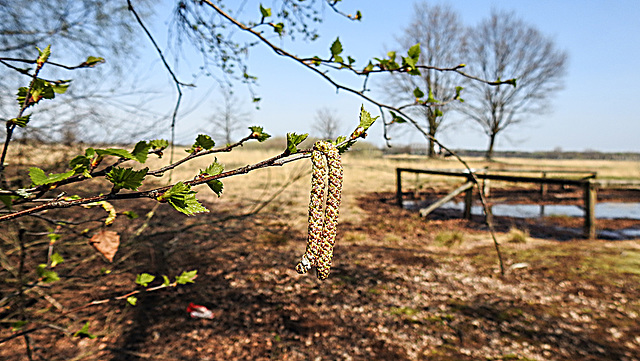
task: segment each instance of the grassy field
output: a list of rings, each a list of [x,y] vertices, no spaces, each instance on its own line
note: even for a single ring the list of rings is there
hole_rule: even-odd
[[[29,340],[37,357],[53,360],[538,360],[640,360],[640,296],[640,241],[569,240],[560,242],[551,236],[535,237],[521,224],[501,222],[498,235],[508,274],[500,276],[492,241],[481,218],[467,221],[444,215],[427,219],[395,206],[395,167],[454,169],[463,167],[453,159],[432,160],[415,156],[382,157],[379,153],[354,152],[344,155],[345,179],[338,237],[332,275],[321,283],[312,275],[297,275],[293,267],[305,249],[310,162],[305,160],[226,179],[221,199],[204,187],[198,188],[198,197],[211,212],[188,218],[163,205],[156,209],[147,227],[142,227],[155,203],[149,199],[113,202],[118,211],[133,210],[142,217],[131,221],[120,214],[112,226],[103,227],[104,210],[64,209],[45,213],[45,217],[71,219],[80,225],[57,228],[62,237],[54,248],[66,261],[56,267],[62,281],[27,290],[27,319],[45,321],[52,325],[31,334]],[[640,162],[608,161],[546,161],[508,158],[489,163],[479,159],[468,159],[471,167],[598,171],[598,178],[640,178]],[[137,307],[118,300],[82,309],[58,320],[55,315],[94,300],[122,295],[136,288],[135,276],[143,272],[173,276],[190,269],[198,269],[196,284],[139,295]],[[30,230],[27,241],[31,246],[25,260],[28,277],[35,277],[35,267],[46,258],[50,223],[28,216],[20,225]],[[9,266],[18,264],[15,236],[18,223],[0,224],[3,256],[0,290],[4,296],[14,291],[17,283]],[[93,251],[82,232],[85,228],[93,230],[104,228],[120,233],[122,243],[113,263],[106,262]],[[280,150],[249,147],[216,156],[228,171],[276,155]],[[404,189],[430,193],[453,189],[461,180],[426,176],[407,176]],[[25,175],[27,167],[56,164],[58,151],[38,152],[12,165],[11,172]],[[0,345],[0,359],[26,360],[23,337]],[[211,158],[196,160],[173,172],[172,180],[189,179],[212,162]],[[0,312],[3,322],[1,338],[13,335],[10,325],[20,314],[14,303],[4,303]],[[215,313],[214,320],[190,319],[185,310],[189,301],[205,305]],[[80,191],[105,193],[107,181],[95,179]],[[88,320],[94,339],[73,336]],[[151,169],[159,167],[165,160],[148,162]],[[100,220],[92,223],[78,223],[84,218]],[[628,225],[638,227],[640,222],[629,220]],[[154,184],[165,184],[166,179],[157,179]]]

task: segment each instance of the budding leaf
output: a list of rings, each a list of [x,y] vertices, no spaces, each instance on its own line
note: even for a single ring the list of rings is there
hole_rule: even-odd
[[[61,173],[53,174],[46,175],[44,171],[36,167],[30,167],[29,170],[29,176],[31,179],[33,185],[36,186],[58,182],[68,178],[74,175],[75,173],[74,171],[70,171],[65,173]]]
[[[332,56],[332,57],[336,57],[343,52],[343,48],[338,36],[332,44],[330,48],[330,49]]]
[[[144,287],[147,287],[149,283],[153,281],[155,278],[156,277],[147,273],[141,273],[143,274],[138,274],[136,277],[135,283],[140,285]]]
[[[81,66],[86,67],[93,67],[97,65],[105,62],[105,59],[101,57],[99,57],[89,56],[86,61],[81,64]]]
[[[95,339],[97,336],[90,333],[89,330],[89,326],[90,322],[88,320],[83,327],[78,331],[73,334],[74,337],[85,337],[91,339]]]
[[[434,98],[433,94],[432,89],[429,89],[429,92],[427,100],[424,102],[429,103],[439,103],[439,101]]]
[[[182,285],[188,283],[194,283],[194,281],[197,276],[197,270],[192,270],[194,271],[183,271],[182,274],[176,277],[176,283]]]
[[[304,141],[308,136],[308,134],[301,134],[299,135],[295,133],[287,133],[287,145],[286,152],[290,154],[293,154],[298,152],[297,145],[298,145]]]
[[[163,279],[163,281],[162,285],[165,286],[169,286],[170,284],[170,280],[166,275],[162,275]]]
[[[166,140],[162,139],[158,139],[156,140],[152,140],[148,142],[148,143],[152,149],[156,150],[160,149],[164,149],[168,147],[169,146],[169,142]]]
[[[391,123],[396,123],[400,124],[402,123],[406,123],[406,120],[403,118],[394,113],[395,112],[390,111],[391,117],[392,115],[392,119]]]
[[[264,8],[261,3],[260,6],[260,11],[263,19],[271,16],[272,15],[271,8]]]
[[[10,119],[8,122],[11,124],[14,124],[20,127],[25,128],[28,123],[30,119],[31,115],[32,114],[28,114],[17,118]]]
[[[416,98],[420,98],[424,97],[425,94],[423,93],[419,87],[416,87],[413,92],[413,93]]]
[[[136,219],[140,216],[134,211],[124,211],[123,213],[127,218],[132,219]]]
[[[42,50],[36,47],[39,53],[39,55],[36,62],[37,62],[38,66],[42,66],[48,59],[51,53],[50,49],[51,45],[50,44],[43,50]]]
[[[411,47],[410,48],[408,51],[408,56],[416,63],[418,62],[421,50],[420,47],[420,43],[418,43]]]
[[[442,109],[436,108],[434,112],[435,116],[438,117],[443,116],[443,112],[440,110]]]
[[[274,24],[272,24],[273,27],[275,32],[280,36],[282,36],[284,32],[284,25],[281,21],[280,23]]]
[[[157,199],[160,201],[166,201],[174,207],[178,211],[187,215],[192,215],[197,213],[208,212],[208,210],[198,202],[195,196],[196,192],[191,190],[190,186],[180,182],[179,182]]]
[[[271,137],[271,135],[265,132],[264,133],[263,127],[257,126],[252,126],[248,128],[252,131],[251,137],[258,140],[260,142],[262,142]]]
[[[199,134],[196,139],[195,143],[192,145],[191,149],[185,150],[186,152],[191,153],[191,154],[196,153],[204,149],[207,150],[212,149],[215,144],[215,143],[210,136],[203,134]]]
[[[54,271],[47,269],[47,265],[45,264],[39,264],[36,270],[39,277],[42,282],[46,283],[50,283],[58,281],[60,279],[57,273]]]
[[[114,167],[106,175],[106,179],[114,184],[112,192],[116,192],[122,189],[137,190],[137,188],[141,186],[144,179],[148,171],[148,168],[144,168],[140,170],[136,171],[132,168],[128,168]]]
[[[133,296],[129,296],[126,300],[127,300],[127,302],[133,306],[135,306],[137,302],[137,297]]]
[[[218,163],[216,158],[213,164],[212,164],[204,170],[200,170],[200,174],[205,175],[211,176],[213,175],[217,175],[223,172],[224,168],[223,164]],[[223,187],[223,183],[215,178],[214,180],[208,181],[207,184],[211,190],[215,193],[220,197],[222,193]]]
[[[135,145],[134,149],[131,153],[131,154],[134,158],[136,160],[141,163],[145,163],[148,157],[148,153],[151,148],[151,144],[148,143],[144,141],[140,141]]]
[[[60,256],[60,254],[56,252],[56,253],[53,254],[51,258],[51,267],[53,268],[57,265],[63,262],[64,262],[64,260],[62,256]]]
[[[364,128],[365,131],[369,129],[370,127],[375,121],[379,116],[372,118],[369,112],[364,109],[364,105],[361,106],[361,107],[359,128],[360,127]]]

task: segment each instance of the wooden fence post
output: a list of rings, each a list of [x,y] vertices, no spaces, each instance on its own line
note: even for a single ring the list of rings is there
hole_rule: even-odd
[[[465,203],[463,217],[464,219],[471,220],[472,217],[471,212],[473,200],[473,186],[472,186],[465,191],[465,195],[464,202]],[[469,177],[468,176],[467,181],[468,182],[474,183],[473,178]]]
[[[398,206],[402,208],[403,207],[402,192],[401,174],[402,170],[398,168],[396,170],[396,181],[397,183],[396,198]]]
[[[590,179],[585,182],[584,189],[584,206],[585,210],[584,223],[584,234],[585,238],[590,239],[596,239],[595,206],[597,202],[596,184]]]

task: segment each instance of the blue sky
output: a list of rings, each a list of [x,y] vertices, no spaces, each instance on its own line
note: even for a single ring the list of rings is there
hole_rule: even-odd
[[[530,118],[528,123],[516,126],[498,137],[497,150],[551,150],[559,146],[562,150],[640,151],[640,114],[636,107],[640,89],[640,0],[598,1],[590,0],[538,1],[457,0],[440,2],[448,4],[459,13],[464,24],[473,25],[487,17],[492,9],[512,10],[526,22],[538,28],[541,32],[555,40],[557,47],[569,53],[568,73],[565,79],[565,88],[557,93],[550,113]],[[259,79],[258,94],[262,99],[260,110],[254,110],[242,86],[237,87],[238,96],[247,99],[246,106],[251,115],[251,124],[263,125],[270,134],[281,135],[293,131],[298,133],[311,132],[316,110],[322,107],[333,108],[345,124],[344,133],[357,123],[358,112],[363,100],[346,93],[339,93],[324,80],[290,60],[279,57],[263,46],[257,46],[249,56],[250,69]],[[413,2],[398,2],[363,0],[345,0],[341,8],[348,13],[359,9],[363,14],[363,22],[351,22],[335,15],[329,8],[325,10],[326,20],[320,27],[321,38],[309,44],[275,39],[276,43],[290,49],[299,56],[325,55],[334,39],[339,35],[346,54],[358,59],[357,65],[364,66],[367,59],[384,54],[412,17]],[[184,126],[178,132],[178,139],[187,142],[202,130],[219,95],[205,82],[200,82],[197,91],[187,91],[186,108],[192,109],[181,121]],[[484,149],[489,139],[472,123],[461,123],[438,136],[450,147]],[[381,125],[374,125],[368,140],[382,145]],[[424,141],[420,135],[394,139],[395,144]],[[247,1],[245,16],[258,12],[256,1]],[[338,74],[338,78],[357,85],[354,80]],[[365,107],[376,113],[377,109],[364,102]],[[157,71],[163,71],[156,62]]]

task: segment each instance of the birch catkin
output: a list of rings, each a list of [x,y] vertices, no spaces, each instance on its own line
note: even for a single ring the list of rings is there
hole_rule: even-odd
[[[332,144],[325,141],[318,141],[314,146],[312,154],[312,185],[310,195],[308,237],[306,250],[296,268],[297,273],[305,273],[313,267],[317,269],[317,277],[323,281],[329,276],[335,242],[342,186],[343,172],[339,150]],[[325,186],[328,191],[325,199]]]

